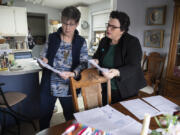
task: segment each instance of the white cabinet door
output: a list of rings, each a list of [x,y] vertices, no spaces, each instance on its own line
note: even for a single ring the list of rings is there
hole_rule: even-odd
[[[15,27],[14,16],[14,11],[11,9],[13,8],[9,8],[4,6],[0,6],[0,35],[5,36],[10,36],[14,35],[15,31]]]
[[[103,10],[105,11],[101,11],[93,13],[92,15],[93,25],[92,23],[93,27],[93,31],[105,31],[106,29],[106,25],[104,24],[108,23],[109,18],[110,10]]]
[[[27,36],[28,34],[27,18],[27,15],[26,8],[23,8],[15,7],[14,10],[15,26],[16,30],[15,28],[16,36]]]
[[[14,7],[0,6],[0,35],[3,36],[27,36],[28,34],[27,21],[27,17],[26,8],[18,7]]]

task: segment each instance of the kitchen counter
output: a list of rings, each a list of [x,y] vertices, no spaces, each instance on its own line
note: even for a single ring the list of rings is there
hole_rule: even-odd
[[[4,92],[10,91],[15,92],[21,92],[27,95],[27,97],[21,102],[14,106],[13,107],[14,110],[26,116],[31,119],[39,119],[40,117],[40,109],[39,111],[40,105],[40,88],[39,71],[41,71],[41,69],[36,61],[31,58],[27,58],[29,59],[20,59],[16,60],[16,62],[15,67],[11,68],[11,71],[0,71],[0,82],[5,84],[2,88]],[[9,116],[7,116],[7,123],[5,124],[10,125],[15,124],[15,121]],[[0,113],[0,120],[2,116]]]
[[[8,70],[4,71],[0,71],[0,75],[4,76],[13,75],[19,75],[24,74],[33,73],[41,71],[41,67],[38,65],[37,61],[31,58],[27,58],[29,59],[19,59],[14,62],[17,64]]]

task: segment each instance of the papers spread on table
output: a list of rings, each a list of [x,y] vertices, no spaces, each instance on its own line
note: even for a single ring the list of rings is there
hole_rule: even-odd
[[[157,115],[161,114],[161,112],[149,105],[143,101],[139,99],[132,99],[134,100],[123,101],[119,103],[121,104],[128,110],[138,118],[139,120],[143,120],[144,118],[145,113],[147,113],[151,115],[152,117]]]
[[[134,134],[132,133],[137,133],[137,135],[139,135],[141,131],[142,125],[138,122],[136,121],[132,118],[126,115],[125,115],[118,111],[108,105],[106,105],[106,106],[85,111],[76,113],[74,115],[76,119],[78,122],[94,128],[99,129],[112,134],[115,135],[119,135],[120,132],[124,134],[121,135],[129,135],[129,133]],[[131,131],[128,130],[131,129]]]
[[[107,72],[110,71],[106,68],[102,68],[97,64],[96,63],[93,59],[87,61],[94,66],[99,70],[103,72]]]
[[[178,105],[163,97],[159,95],[158,96],[154,96],[145,98],[142,99],[144,100],[150,104],[163,113],[170,113],[170,114],[174,112],[175,110],[176,112],[178,107],[179,107]]]
[[[44,67],[58,74],[63,74],[61,72],[55,69],[49,65],[43,62],[41,59],[37,58],[36,58],[38,63],[39,63]]]

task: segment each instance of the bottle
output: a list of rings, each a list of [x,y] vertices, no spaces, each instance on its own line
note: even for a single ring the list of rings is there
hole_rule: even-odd
[[[25,40],[23,43],[23,49],[26,50],[27,50],[27,45]]]
[[[9,66],[9,62],[7,52],[4,52],[4,58],[5,68],[8,68]]]
[[[9,66],[13,66],[15,64],[14,55],[13,53],[10,53],[8,54]]]

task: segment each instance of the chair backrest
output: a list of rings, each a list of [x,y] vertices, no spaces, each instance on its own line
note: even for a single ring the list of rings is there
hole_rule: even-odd
[[[102,106],[102,99],[101,90],[102,92],[101,85],[103,83],[107,83],[107,92],[108,102],[110,105],[111,101],[111,85],[110,80],[102,76],[100,76],[98,71],[96,70],[98,69],[91,68],[89,69],[85,69],[85,70],[81,72],[81,79],[79,80],[78,81],[71,77],[70,79],[71,89],[73,101],[74,107],[76,112],[79,112],[79,109],[77,97],[77,89],[81,88],[81,92],[83,99],[83,101],[85,109],[88,109],[93,108],[98,106]]]
[[[144,53],[144,60],[142,66],[143,71],[146,73],[152,74],[151,75],[151,77],[153,82],[157,80],[160,80],[161,79],[164,67],[165,60],[165,56],[161,56],[160,54],[156,52],[153,52],[149,54],[149,56],[146,55],[146,53]]]

